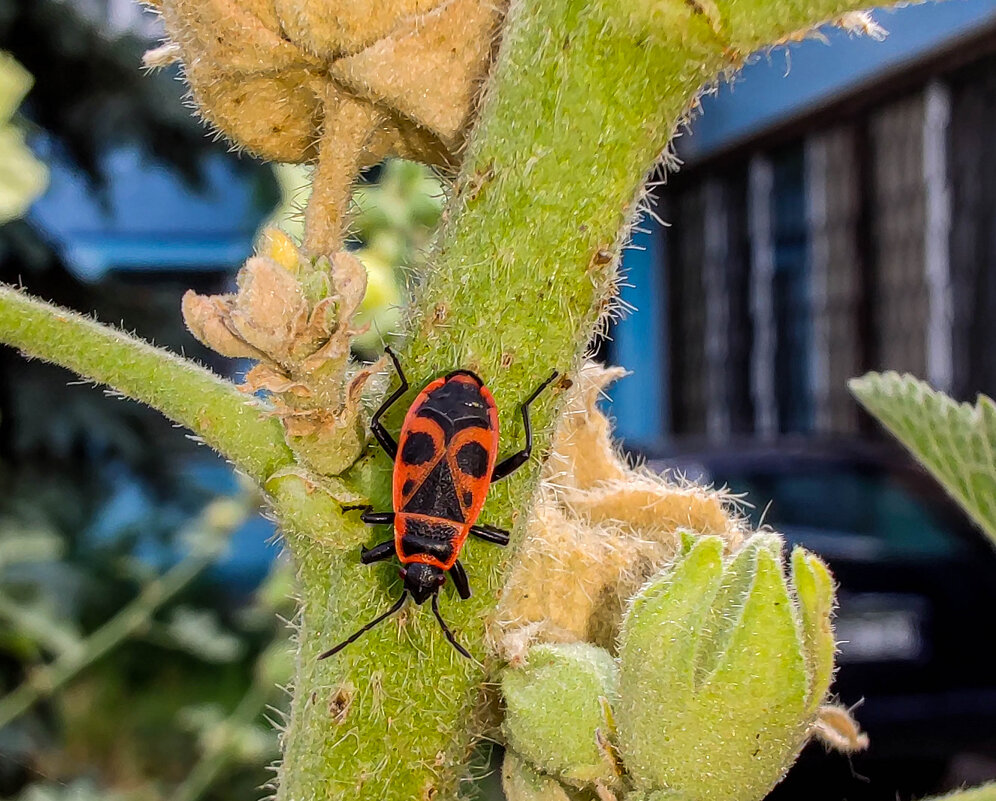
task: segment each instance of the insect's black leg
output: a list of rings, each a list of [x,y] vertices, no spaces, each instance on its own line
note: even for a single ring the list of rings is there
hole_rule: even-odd
[[[480,524],[471,526],[470,533],[485,541],[504,547],[509,544],[510,536],[509,531],[493,526]]]
[[[379,512],[367,511],[359,517],[365,524],[372,525],[385,524],[389,525],[394,523],[395,512]]]
[[[370,427],[374,436],[385,451],[392,459],[396,459],[398,447],[397,443],[391,434],[386,429],[380,421],[380,417],[397,401],[406,393],[409,388],[408,382],[398,359],[390,347],[386,347],[385,349],[393,364],[401,383],[399,387],[385,400],[372,417]]]
[[[469,659],[473,659],[469,652],[459,644],[450,630],[442,618],[439,611],[438,604],[438,593],[432,594],[432,610],[437,619],[442,630],[447,639],[456,650],[463,656]]]
[[[471,592],[467,575],[465,570],[458,559],[449,571],[451,578],[460,598],[465,601],[471,597]]]
[[[318,657],[319,661],[325,659],[337,653],[345,647],[355,641],[366,632],[390,616],[399,611],[404,604],[407,598],[407,592],[403,592],[401,596],[392,607],[357,631],[344,641],[324,653]]]
[[[395,554],[395,544],[393,540],[389,540],[378,544],[370,549],[365,549],[361,548],[361,562],[368,565],[389,558]]]
[[[532,446],[532,432],[529,414],[529,407],[546,387],[559,375],[555,370],[532,394],[522,405],[521,410],[526,441],[525,447],[520,451],[510,456],[495,466],[490,482],[494,483],[506,477],[527,462],[531,456]]]

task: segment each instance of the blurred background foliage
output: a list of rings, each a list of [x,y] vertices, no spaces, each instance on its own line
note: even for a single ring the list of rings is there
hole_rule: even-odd
[[[276,557],[272,526],[256,513],[258,499],[236,480],[229,468],[153,412],[74,383],[66,372],[0,350],[0,795],[29,801],[107,799],[243,799],[265,795],[285,701],[281,687],[291,677],[291,567]],[[1,200],[0,278],[68,306],[114,322],[236,378],[243,366],[213,357],[182,328],[178,302],[183,291],[228,292],[238,259],[147,268],[83,272],[68,241],[35,214],[20,218],[51,169],[54,185],[71,178],[76,204],[92,200],[101,219],[110,219],[97,245],[110,247],[120,185],[166,174],[180,177],[180,202],[209,195],[219,159],[246,198],[248,228],[236,232],[249,246],[254,228],[277,223],[294,234],[308,180],[307,168],[261,165],[214,141],[186,109],[175,71],[143,75],[140,55],[160,36],[155,19],[131,0],[0,0],[0,72],[0,173],[6,194],[8,172],[25,179],[22,197]],[[393,161],[369,171],[356,194],[352,243],[371,274],[362,312],[371,329],[359,344],[360,355],[373,358],[395,330],[443,202],[442,184],[420,164]],[[163,253],[176,244],[155,227],[172,209],[149,206],[144,235]],[[128,153],[134,174],[122,170],[121,152]]]

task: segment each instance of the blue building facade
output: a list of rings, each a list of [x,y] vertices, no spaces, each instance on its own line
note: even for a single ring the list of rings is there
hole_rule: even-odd
[[[637,308],[611,331],[610,359],[634,372],[612,395],[619,431],[631,447],[653,453],[687,440],[714,442],[802,435],[863,434],[867,427],[846,390],[846,379],[870,369],[909,371],[960,397],[996,392],[996,361],[985,346],[984,322],[996,313],[996,169],[991,144],[996,121],[996,1],[960,0],[873,13],[888,35],[884,42],[837,32],[756,57],[734,80],[703,99],[701,112],[677,145],[683,167],[654,192],[657,211],[669,227],[647,220],[623,262],[631,285],[622,299]]]

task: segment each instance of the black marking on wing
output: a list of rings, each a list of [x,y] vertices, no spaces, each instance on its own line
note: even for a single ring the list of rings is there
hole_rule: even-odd
[[[479,442],[468,442],[459,449],[456,455],[456,463],[461,472],[474,478],[482,478],[487,471],[488,463],[488,452]]]
[[[403,512],[429,515],[457,522],[464,522],[464,516],[458,498],[451,471],[446,461],[442,459],[426,477],[420,486],[404,506]]]
[[[432,460],[435,455],[435,443],[430,435],[421,431],[415,431],[408,435],[402,449],[401,458],[404,463],[417,466]]]
[[[478,427],[491,431],[492,425],[489,411],[490,407],[479,388],[465,382],[448,382],[433,391],[417,411],[417,416],[433,420],[441,426],[447,441],[458,431],[468,427]]]

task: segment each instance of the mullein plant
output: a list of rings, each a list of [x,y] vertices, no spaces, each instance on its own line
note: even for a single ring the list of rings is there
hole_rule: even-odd
[[[806,738],[815,732],[853,749],[864,744],[846,711],[826,706],[832,651],[832,582],[817,558],[797,551],[786,579],[781,543],[772,533],[752,534],[723,493],[663,479],[620,459],[594,399],[611,375],[582,365],[584,349],[615,303],[618,261],[639,208],[642,186],[704,90],[764,48],[797,40],[825,21],[862,31],[870,26],[855,0],[716,1],[520,0],[512,4],[462,0],[154,0],[169,38],[145,59],[149,67],[179,62],[197,111],[221,136],[265,159],[311,165],[313,182],[300,243],[276,231],[264,237],[231,295],[185,298],[184,316],[195,335],[222,354],[256,361],[240,388],[194,364],[90,320],[0,286],[0,340],[150,404],[221,452],[264,489],[296,565],[300,606],[293,699],[284,734],[276,797],[436,801],[458,797],[482,737],[507,737],[506,790],[514,798],[647,798],[757,798],[780,777]],[[399,353],[415,391],[436,376],[461,367],[483,375],[496,397],[505,443],[522,439],[518,405],[553,368],[565,375],[532,407],[537,455],[548,456],[542,480],[537,463],[493,488],[484,512],[486,522],[515,530],[508,552],[471,544],[464,557],[476,594],[464,602],[445,596],[447,619],[477,659],[467,661],[441,640],[433,620],[410,609],[330,660],[316,658],[397,597],[396,577],[359,566],[357,552],[384,535],[367,529],[349,506],[390,507],[390,463],[366,441],[369,410],[386,390],[385,373],[349,360],[366,283],[363,268],[346,249],[350,187],[361,169],[391,153],[432,164],[450,178],[440,229],[417,282]],[[396,430],[404,404],[384,422]]]

